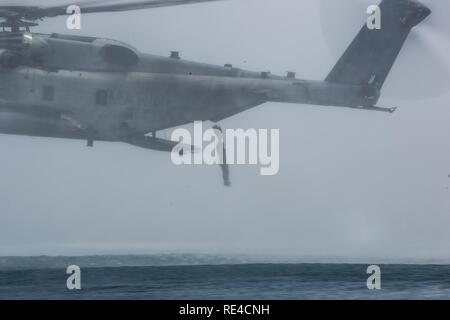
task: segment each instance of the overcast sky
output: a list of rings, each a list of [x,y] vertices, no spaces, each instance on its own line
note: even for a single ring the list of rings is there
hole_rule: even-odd
[[[417,29],[407,43],[385,86],[386,93],[378,103],[384,107],[398,106],[399,110],[393,115],[344,109],[301,105],[269,103],[221,122],[223,128],[280,128],[280,173],[274,177],[260,176],[258,166],[237,166],[231,168],[232,188],[223,188],[219,167],[172,165],[169,154],[141,149],[118,143],[96,143],[95,148],[87,148],[82,141],[0,135],[0,255],[185,252],[273,254],[357,257],[429,257],[450,259],[450,94],[441,86],[448,82],[449,44],[438,40],[445,27],[432,19],[429,24]],[[166,55],[172,50],[180,50],[182,58],[222,65],[226,63],[252,70],[269,70],[274,73],[297,72],[298,78],[323,79],[335,63],[339,50],[343,50],[361,26],[365,11],[362,5],[345,7],[344,13],[330,7],[337,15],[327,15],[322,2],[314,0],[229,0],[221,2],[124,13],[83,16],[81,31],[71,32],[65,29],[65,18],[49,19],[34,31],[70,33],[108,37],[127,42],[144,52]],[[435,1],[442,12],[450,12],[450,2]]]

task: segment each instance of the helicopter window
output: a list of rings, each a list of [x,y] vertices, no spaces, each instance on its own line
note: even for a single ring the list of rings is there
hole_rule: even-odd
[[[44,86],[43,88],[43,92],[42,99],[45,101],[53,101],[54,99],[54,95],[55,91],[53,86]]]
[[[96,93],[96,104],[99,105],[107,105],[107,91],[105,90],[97,90]]]

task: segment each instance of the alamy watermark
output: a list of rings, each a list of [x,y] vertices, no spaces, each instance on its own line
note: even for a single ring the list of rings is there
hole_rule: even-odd
[[[77,265],[71,265],[67,267],[66,272],[69,275],[66,281],[66,286],[68,290],[81,290],[81,268]],[[366,282],[367,288],[370,290],[381,290],[381,270],[380,266],[376,265],[371,265],[367,267],[366,273],[369,275]]]
[[[81,269],[79,266],[75,265],[69,265],[66,270],[66,274],[71,275],[67,278],[66,285],[67,289],[70,290],[81,290]]]
[[[379,6],[377,5],[372,5],[367,8],[367,14],[368,16],[366,25],[369,30],[380,30],[381,28],[381,10]]]
[[[71,5],[67,7],[66,12],[69,16],[66,21],[66,25],[69,30],[81,30],[81,8],[77,5]],[[367,9],[367,14],[368,16],[367,21],[367,25],[368,29],[372,30],[376,29],[377,30],[381,30],[381,8],[377,5],[370,5]]]
[[[226,129],[224,134],[221,130],[211,128],[204,131],[202,122],[197,120],[194,124],[193,137],[189,130],[181,128],[174,130],[171,136],[171,140],[179,142],[173,149],[171,155],[172,162],[177,165],[199,165],[203,164],[210,165],[233,164],[244,165],[260,165],[260,175],[276,175],[279,171],[279,155],[280,151],[279,142],[279,129]],[[199,149],[195,152],[191,152],[192,146]]]
[[[370,275],[367,280],[367,288],[370,290],[381,290],[381,268],[377,265],[372,265],[367,268],[367,269],[366,273]]]
[[[68,5],[66,12],[69,16],[66,21],[66,27],[70,30],[80,30],[81,28],[81,9],[79,6],[75,5],[70,5],[69,7]]]

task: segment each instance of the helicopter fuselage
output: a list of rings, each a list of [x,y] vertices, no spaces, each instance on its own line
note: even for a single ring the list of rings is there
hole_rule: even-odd
[[[19,38],[14,48],[21,47],[15,51],[10,48],[3,49],[1,57],[3,66],[0,71],[0,132],[35,135],[70,137],[84,137],[88,131],[100,140],[120,141],[131,135],[143,135],[150,132],[181,125],[198,120],[218,121],[266,102],[302,103],[306,104],[372,108],[378,99],[380,93],[368,86],[340,84],[324,81],[308,81],[297,79],[291,72],[286,76],[273,75],[267,72],[255,72],[235,68],[229,65],[219,66],[182,60],[175,51],[168,57],[143,54],[130,46],[113,40],[57,34],[48,35],[24,33],[13,35]],[[10,38],[9,45],[14,44],[11,34],[1,36]]]

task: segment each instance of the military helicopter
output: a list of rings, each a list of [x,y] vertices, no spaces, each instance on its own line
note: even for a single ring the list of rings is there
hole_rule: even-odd
[[[266,72],[248,71],[228,65],[220,66],[182,60],[177,51],[166,57],[142,53],[128,44],[108,39],[74,35],[33,33],[29,30],[45,18],[67,15],[67,6],[40,7],[36,6],[0,6],[0,29],[0,133],[50,137],[85,139],[88,146],[93,146],[95,140],[122,142],[149,149],[171,152],[178,142],[158,138],[155,132],[200,120],[216,122],[267,102],[278,102],[340,107],[392,113],[396,109],[376,106],[384,82],[411,29],[432,13],[429,8],[415,0],[383,0],[379,6],[383,13],[382,30],[370,30],[365,24],[324,81],[300,80],[291,71],[286,75],[276,75]],[[119,12],[204,2],[211,2],[216,0],[149,0],[110,4],[95,2],[79,5],[82,14],[105,12]]]

